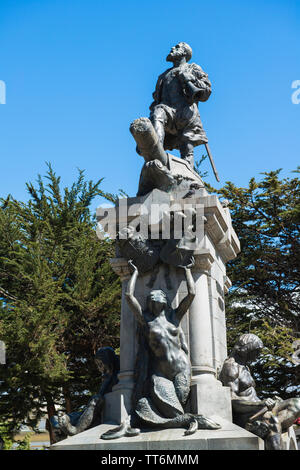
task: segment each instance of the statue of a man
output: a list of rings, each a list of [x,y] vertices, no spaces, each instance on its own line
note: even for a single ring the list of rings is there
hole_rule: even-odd
[[[186,63],[192,58],[192,50],[190,46],[183,41],[171,48],[166,60],[173,63],[173,67],[165,71],[158,79],[155,91],[153,94],[154,101],[150,107],[151,112],[150,117],[156,132],[161,143],[165,149],[179,149],[182,158],[188,162],[193,169],[194,146],[207,143],[207,138],[201,123],[198,107],[198,101],[206,101],[209,97],[211,93],[211,84],[206,73],[202,69],[199,65]]]
[[[286,432],[300,415],[300,398],[294,398],[283,400],[278,397],[274,400],[270,398],[262,400],[257,396],[255,388],[255,382],[247,365],[258,357],[263,347],[262,341],[256,335],[248,333],[240,336],[230,355],[224,362],[219,378],[224,386],[230,387],[232,400],[233,420],[236,424],[259,436],[264,439],[267,450],[282,450],[281,433]]]

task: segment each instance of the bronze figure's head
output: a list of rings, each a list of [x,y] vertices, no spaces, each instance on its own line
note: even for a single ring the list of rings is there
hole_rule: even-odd
[[[176,45],[172,47],[170,52],[167,57],[166,60],[170,62],[173,62],[182,58],[185,57],[187,62],[191,59],[192,55],[192,50],[190,46],[186,43],[185,42],[181,42]]]
[[[235,345],[233,349],[233,353],[238,355],[238,356],[242,357],[248,362],[254,361],[258,357],[260,353],[263,348],[263,344],[260,338],[254,334],[248,333],[249,334],[244,334],[240,336]]]
[[[168,304],[167,296],[166,295],[164,291],[157,289],[159,290],[152,290],[148,296],[147,299],[147,304],[149,311],[155,315],[159,315],[160,312],[165,309],[165,308]]]

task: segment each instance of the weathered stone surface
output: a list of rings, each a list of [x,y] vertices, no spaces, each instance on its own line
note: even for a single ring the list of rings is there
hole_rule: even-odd
[[[201,379],[196,383],[192,384],[191,389],[191,395],[190,399],[192,408],[192,412],[199,414],[206,414],[207,416],[211,416],[215,415],[224,419],[230,422],[232,421],[231,400],[231,395],[228,387],[223,387],[221,383],[210,377],[210,381],[207,377],[203,377],[203,383],[201,383]]]
[[[126,450],[198,450],[263,450],[263,442],[260,438],[229,422],[218,418],[222,425],[222,429],[210,431],[206,430],[198,430],[195,434],[188,436],[183,436],[183,429],[171,429],[155,431],[142,431],[140,435],[135,437],[122,437],[116,441],[104,441],[99,439],[99,436],[114,426],[110,424],[101,425],[60,442],[51,446],[51,450],[109,450],[113,451]]]

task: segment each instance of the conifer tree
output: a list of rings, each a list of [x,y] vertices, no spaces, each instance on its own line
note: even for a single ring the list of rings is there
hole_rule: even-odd
[[[299,395],[299,367],[290,360],[294,352],[293,345],[300,333],[300,220],[300,186],[299,169],[294,172],[296,177],[280,179],[280,170],[264,173],[261,182],[252,178],[247,188],[239,188],[229,181],[218,193],[229,201],[233,225],[241,242],[241,252],[237,258],[228,264],[227,271],[233,285],[227,299],[226,315],[229,349],[240,334],[250,331],[257,334],[263,341],[266,347],[261,359],[254,368],[258,389],[261,394],[268,396],[277,394],[284,398]]]
[[[94,354],[99,347],[109,345],[117,348],[119,344],[120,282],[110,267],[109,258],[114,256],[114,246],[110,240],[99,240],[96,236],[96,222],[90,211],[90,204],[97,195],[113,201],[113,195],[105,194],[100,188],[102,179],[95,183],[85,180],[84,172],[80,171],[77,181],[69,188],[60,189],[60,180],[49,164],[46,178],[38,177],[37,184],[26,184],[30,197],[28,203],[23,203],[10,196],[0,204],[0,338],[5,341],[7,356],[6,364],[0,370],[0,421],[5,422],[13,433],[22,422],[34,427],[46,410],[50,418],[56,411],[58,405],[70,412],[88,400],[87,391],[96,392],[101,380],[94,364]]]

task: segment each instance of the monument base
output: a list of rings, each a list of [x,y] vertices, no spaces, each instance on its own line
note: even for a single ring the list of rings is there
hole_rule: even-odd
[[[209,380],[205,380],[201,383],[192,383],[190,394],[190,402],[191,412],[197,414],[202,414],[209,417],[216,415],[224,420],[232,422],[232,415],[231,396],[229,387],[223,387],[221,383],[211,376]]]
[[[100,439],[100,435],[116,426],[111,424],[104,424],[100,425],[52,445],[49,450],[85,450],[108,451],[123,451],[174,450],[178,451],[182,450],[187,451],[216,450],[264,450],[264,443],[260,438],[237,426],[230,422],[215,416],[211,417],[223,426],[218,430],[199,430],[191,436],[184,436],[184,429],[181,428],[160,430],[155,431],[151,430],[143,430],[140,435],[133,437],[125,437],[114,440],[104,440]]]
[[[127,389],[116,389],[109,393],[105,394],[105,404],[103,412],[103,421],[106,422],[116,423],[117,426],[126,419],[129,413],[127,411],[131,409],[132,389]]]

